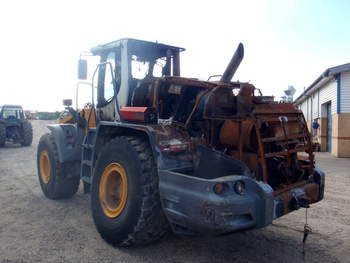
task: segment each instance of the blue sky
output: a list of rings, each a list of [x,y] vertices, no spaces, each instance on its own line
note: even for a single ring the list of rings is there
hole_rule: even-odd
[[[295,85],[297,89],[297,94],[302,92],[304,86],[308,86],[327,68],[350,62],[350,36],[349,32],[350,22],[350,2],[345,0],[329,1],[314,0],[304,1],[280,1],[274,0],[269,2],[267,19],[268,30],[271,33],[269,41],[274,48],[282,51],[280,55],[286,57],[286,61],[278,63],[283,67],[289,68],[290,72],[282,74],[284,80],[288,80],[291,85]],[[294,66],[288,67],[289,62]]]
[[[350,20],[350,2],[345,0],[329,1],[322,0],[294,1],[286,1],[290,3],[288,4],[284,1],[270,1],[269,16],[271,30],[274,34],[274,40],[276,45],[281,46],[288,46],[302,52],[308,51],[312,56],[322,56],[325,61],[330,61],[336,63],[333,65],[323,65],[326,66],[333,66],[337,64],[349,62],[349,54],[348,50],[350,45],[350,36],[349,32]]]
[[[187,48],[181,57],[182,75],[207,79],[210,75],[222,73],[239,42],[245,44],[245,57],[233,80],[249,81],[262,90],[264,94],[280,97],[288,85],[294,85],[297,90],[297,95],[324,71],[328,67],[350,62],[349,50],[350,40],[348,30],[350,23],[348,16],[350,9],[350,1],[293,1],[289,0],[203,1],[187,1],[183,0],[171,1],[160,0],[138,1],[110,1],[106,0],[94,1],[85,0],[67,1],[14,0],[0,2],[0,48],[2,52],[0,61],[1,83],[0,105],[6,103],[18,103],[28,109],[51,110],[62,110],[61,101],[66,98],[75,99],[76,71],[77,61],[80,51],[86,50],[95,45],[121,38],[130,37],[176,45]]]

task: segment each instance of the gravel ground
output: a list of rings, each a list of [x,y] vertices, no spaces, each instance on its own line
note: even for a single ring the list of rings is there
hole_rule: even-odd
[[[302,232],[305,219],[305,210],[300,210],[276,220],[273,224],[263,229],[254,230],[218,237],[187,238],[170,235],[157,244],[134,249],[119,249],[110,246],[103,241],[95,229],[90,212],[90,196],[84,194],[81,188],[72,200],[54,201],[46,199],[41,192],[36,173],[36,148],[40,136],[47,131],[45,121],[32,121],[35,136],[32,147],[20,147],[9,144],[0,150],[0,262],[155,262],[312,262],[350,262],[350,164],[349,159],[336,159],[325,153],[317,154],[318,164],[327,172],[325,200],[312,206],[308,213],[309,223],[313,230],[307,241],[305,258],[302,254]]]

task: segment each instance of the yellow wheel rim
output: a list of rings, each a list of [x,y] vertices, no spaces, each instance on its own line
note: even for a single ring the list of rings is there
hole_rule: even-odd
[[[101,206],[104,213],[107,217],[111,218],[115,218],[119,216],[125,207],[127,200],[128,192],[127,194],[128,186],[126,172],[123,167],[123,166],[118,163],[111,163],[105,168],[101,177],[99,188],[99,197]]]
[[[45,150],[40,153],[39,163],[40,171],[40,176],[44,184],[46,184],[49,182],[51,174],[51,165],[48,153],[46,150]]]

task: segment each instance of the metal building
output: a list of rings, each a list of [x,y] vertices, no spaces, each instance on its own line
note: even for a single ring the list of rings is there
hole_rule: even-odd
[[[337,157],[350,157],[350,63],[326,69],[294,102],[303,112],[309,128],[315,140],[319,141],[321,151],[326,151],[330,152]],[[317,122],[320,126],[316,129],[312,128],[312,122]]]

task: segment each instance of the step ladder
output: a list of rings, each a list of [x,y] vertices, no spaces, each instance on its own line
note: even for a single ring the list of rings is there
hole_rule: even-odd
[[[96,132],[96,128],[90,128],[84,138],[82,146],[82,152],[81,165],[80,176],[84,184],[84,192],[88,192],[88,188],[91,183],[92,174],[93,170],[93,153],[95,142]]]

